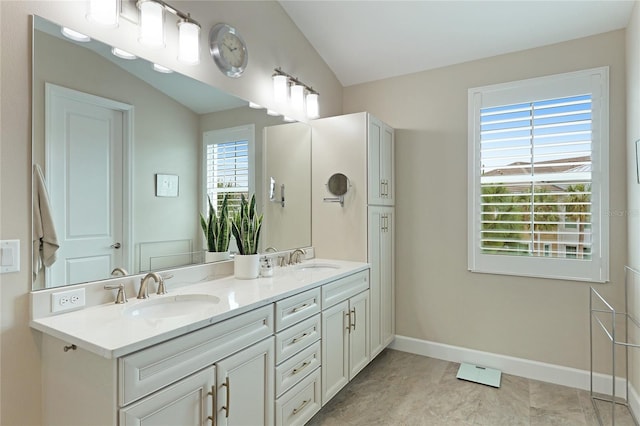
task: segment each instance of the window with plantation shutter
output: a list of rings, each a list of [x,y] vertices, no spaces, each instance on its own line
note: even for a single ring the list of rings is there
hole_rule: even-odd
[[[608,278],[608,68],[589,70],[473,89],[469,89],[469,270],[479,272],[605,282]]]
[[[253,153],[254,125],[204,132],[204,167],[205,173],[204,180],[205,196],[204,194],[203,212],[207,211],[207,196],[209,197],[217,210],[221,204],[225,194],[228,194],[229,199],[228,203],[230,211],[236,210],[239,205],[242,194],[246,197],[253,191]]]

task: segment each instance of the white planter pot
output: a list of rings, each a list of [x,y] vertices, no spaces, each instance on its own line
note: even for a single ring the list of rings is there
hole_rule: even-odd
[[[254,279],[259,276],[260,256],[259,254],[247,255],[242,255],[236,254],[234,261],[234,274],[235,278],[240,279]]]
[[[229,251],[223,252],[211,252],[207,251],[206,253],[205,251],[205,263],[217,262],[220,261],[229,260],[230,258],[230,253]]]

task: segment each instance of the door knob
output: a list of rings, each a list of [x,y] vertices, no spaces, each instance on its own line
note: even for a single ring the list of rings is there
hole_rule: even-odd
[[[115,242],[117,243],[111,245],[110,247],[116,249],[117,249],[121,248],[121,244],[119,242]]]

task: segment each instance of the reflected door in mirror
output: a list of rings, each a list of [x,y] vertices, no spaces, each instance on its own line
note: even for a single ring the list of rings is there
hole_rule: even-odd
[[[122,109],[109,100],[49,84],[46,89],[46,127],[45,140],[46,160],[45,167],[52,214],[60,245],[56,261],[46,272],[46,287],[85,282],[105,278],[114,267],[124,265],[120,247],[123,240],[122,207],[123,191],[123,132],[126,121]]]

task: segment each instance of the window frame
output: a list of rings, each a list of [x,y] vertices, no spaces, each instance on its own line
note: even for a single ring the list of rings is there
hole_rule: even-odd
[[[472,272],[595,282],[609,282],[609,67],[590,69],[468,89],[468,270]],[[539,256],[514,256],[482,253],[480,242],[481,222],[481,206],[480,121],[480,110],[484,108],[580,95],[592,93],[592,141],[591,150],[592,172],[591,195],[592,231],[591,259],[568,259]]]

